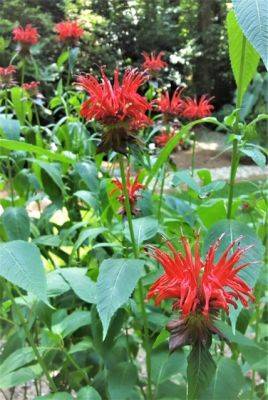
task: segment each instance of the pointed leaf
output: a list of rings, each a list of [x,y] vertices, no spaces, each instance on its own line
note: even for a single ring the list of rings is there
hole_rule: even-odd
[[[158,228],[158,221],[155,219],[151,217],[145,217],[141,218],[137,218],[133,220],[133,227],[136,245],[139,247],[141,246],[143,242],[152,238],[157,234]],[[124,233],[126,238],[131,242],[131,237],[127,221],[125,224]]]
[[[30,235],[30,220],[25,208],[19,207],[8,207],[1,216],[1,220],[8,239],[10,241],[19,239],[27,241]]]

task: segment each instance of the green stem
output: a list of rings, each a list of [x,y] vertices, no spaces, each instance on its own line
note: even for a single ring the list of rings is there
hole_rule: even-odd
[[[6,87],[5,92],[5,119],[7,119],[8,113],[8,91]]]
[[[70,85],[71,75],[71,66],[70,59],[71,49],[69,46],[68,49],[69,54],[68,61],[68,68],[67,83],[66,81],[67,85],[67,89],[68,89]]]
[[[195,164],[195,157],[196,141],[196,137],[194,133],[193,140],[192,149],[191,166],[191,174],[192,178],[194,176]]]
[[[86,383],[90,386],[91,384],[90,379],[88,377],[87,373],[81,368],[80,367],[75,360],[72,355],[68,353],[68,351],[63,348],[62,349],[62,350],[64,353],[69,362],[73,365],[78,372],[82,373],[85,379]]]
[[[145,306],[144,297],[144,293],[142,284],[141,279],[138,283],[138,291],[139,297],[144,328],[144,338],[143,343],[146,353],[146,366],[148,383],[147,390],[147,400],[152,400],[152,392],[151,369],[151,352],[149,340],[149,334],[148,323]],[[139,257],[138,250],[136,244],[133,226],[132,219],[131,208],[130,206],[128,194],[126,182],[126,178],[123,157],[120,153],[119,158],[120,171],[122,182],[123,190],[126,212],[130,234],[133,251],[135,258]]]
[[[21,311],[16,302],[11,289],[7,283],[6,287],[14,308],[15,312],[17,315],[25,332],[27,339],[29,343],[32,348],[37,360],[43,371],[43,372],[47,379],[49,383],[50,387],[53,392],[57,392],[57,388],[51,376],[50,375],[46,365],[33,339],[30,331],[28,328],[27,324]]]
[[[229,184],[228,204],[227,207],[227,218],[231,220],[232,214],[233,196],[234,192],[235,180],[240,158],[238,146],[238,140],[234,138],[233,142],[232,157]],[[242,47],[242,51],[240,67],[238,84],[237,89],[237,95],[236,108],[239,109],[241,108],[243,98],[242,87],[245,61],[246,39],[243,35]],[[239,126],[240,114],[237,110],[235,125],[234,123],[234,133],[237,134],[239,133]]]
[[[160,193],[158,209],[158,220],[160,223],[161,215],[161,211],[163,196],[164,188],[166,173],[166,164],[164,164],[162,168],[162,178],[161,182]]]
[[[13,185],[12,170],[11,165],[10,158],[8,155],[8,162],[7,166],[8,170],[8,176],[10,191],[11,197],[11,201],[13,208],[15,204],[14,197],[14,189]]]
[[[22,61],[21,76],[21,85],[25,84],[24,83],[25,71],[25,59],[23,56]]]

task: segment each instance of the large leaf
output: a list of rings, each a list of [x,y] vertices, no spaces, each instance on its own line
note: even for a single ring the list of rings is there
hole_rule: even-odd
[[[97,391],[91,386],[87,386],[80,389],[77,394],[77,400],[101,400],[101,397]]]
[[[233,360],[226,358],[221,358],[217,363],[215,375],[208,389],[201,395],[201,400],[208,400],[206,399],[215,400],[222,400],[224,393],[224,398],[230,400],[236,400],[239,393],[242,387],[245,382],[240,366]]]
[[[138,218],[133,220],[133,227],[136,245],[140,247],[144,241],[148,240],[155,236],[158,230],[158,221],[155,219],[151,217],[141,217],[143,218]],[[130,242],[131,240],[130,232],[129,230],[128,223],[126,222],[125,224],[124,233],[126,237]]]
[[[92,192],[98,191],[99,187],[99,183],[97,174],[97,170],[95,166],[92,162],[80,162],[75,165],[75,170],[86,185],[89,190],[94,191]]]
[[[1,221],[6,234],[9,241],[21,239],[27,241],[30,235],[30,221],[27,213],[25,208],[17,207],[8,207],[4,212],[1,217]]]
[[[189,356],[188,357],[187,377],[188,381],[188,400],[196,400],[200,395],[209,385],[212,379],[216,369],[216,365],[213,360],[208,348],[199,343],[194,346],[193,347]]]
[[[132,398],[131,393],[137,381],[137,370],[135,366],[129,362],[125,362],[115,365],[108,373],[108,389],[110,396],[110,400],[127,400]]]
[[[185,374],[186,370],[186,356],[183,351],[179,351],[175,352],[170,355],[167,351],[160,351],[152,354],[152,379],[156,386],[157,387],[162,383],[168,380],[174,376],[178,374]]]
[[[236,17],[234,11],[230,11],[227,16],[227,25],[229,48],[229,53],[233,72],[237,87],[241,86],[240,88],[241,98],[242,98],[247,89],[250,82],[253,78],[256,72],[259,61],[259,56],[257,52],[247,40],[244,36],[242,30],[237,22]],[[243,47],[243,37],[244,39],[244,50]],[[240,78],[240,72],[242,72],[242,76]]]
[[[38,364],[30,366],[21,368],[17,370],[11,372],[7,374],[1,374],[0,379],[0,388],[2,389],[6,389],[11,387],[15,387],[19,385],[23,384],[31,380],[32,380],[40,375],[42,371],[41,367]]]
[[[25,347],[19,349],[15,351],[10,355],[1,363],[0,368],[0,376],[2,376],[8,374],[13,371],[22,367],[31,362],[35,359],[35,355],[31,347]]]
[[[99,235],[108,230],[104,227],[97,227],[95,228],[89,228],[84,230],[80,233],[78,238],[74,245],[73,250],[74,251],[75,251],[87,240],[88,240],[90,245],[93,240],[94,239]]]
[[[239,264],[250,262],[254,262],[254,264],[250,265],[239,272],[240,277],[251,287],[255,285],[260,271],[264,248],[260,240],[256,235],[254,231],[245,224],[234,220],[222,220],[213,225],[204,239],[204,254],[208,251],[209,247],[224,233],[225,234],[216,253],[216,259],[218,259],[223,252],[232,241],[240,237],[241,237],[240,246],[242,248],[253,245],[243,256],[240,261]]]
[[[236,15],[239,23],[245,35],[249,41],[251,43],[261,56],[266,68],[268,68],[268,4],[267,0],[233,0],[233,4]]]
[[[0,275],[9,281],[30,293],[33,293],[39,299],[47,303],[47,296],[46,291],[47,287],[44,269],[38,248],[33,244],[18,240],[2,244],[0,244]]]
[[[64,184],[62,178],[62,174],[58,165],[59,164],[50,163],[38,160],[34,160],[34,162],[38,164],[41,167],[42,171],[42,179],[45,191],[49,188],[47,186],[46,188],[46,183],[50,183],[46,181],[45,177],[49,177],[52,181],[60,190],[64,194],[65,190]]]
[[[91,304],[96,302],[96,284],[89,277],[85,275],[87,270],[83,268],[63,268],[58,271],[68,283],[73,291],[74,291],[76,295],[84,301]]]
[[[102,262],[97,283],[97,308],[103,327],[103,339],[105,339],[111,319],[117,309],[127,302],[137,283],[142,274],[143,270],[144,261],[140,260],[118,259],[110,259]]]
[[[55,392],[57,393],[50,394],[43,396],[38,396],[33,400],[73,400],[73,397],[67,392]]]
[[[11,119],[0,116],[0,132],[3,131],[4,136],[6,139],[15,140],[19,140],[20,136],[20,125],[18,120]]]
[[[18,151],[23,151],[37,154],[41,156],[46,156],[48,159],[62,162],[63,163],[74,163],[75,159],[66,156],[62,154],[58,154],[53,152],[34,145],[27,143],[14,140],[0,139],[0,147],[11,150]]]
[[[52,329],[54,333],[56,333],[62,336],[63,338],[71,334],[80,328],[89,325],[91,321],[91,315],[89,311],[81,311],[77,310],[72,313],[59,322],[53,325]]]

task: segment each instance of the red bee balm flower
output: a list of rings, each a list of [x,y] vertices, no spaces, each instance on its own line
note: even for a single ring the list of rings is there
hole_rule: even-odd
[[[150,71],[151,72],[157,72],[166,67],[167,65],[167,63],[161,59],[164,55],[164,52],[161,51],[157,56],[155,53],[156,52],[151,52],[151,54],[146,53],[148,52],[143,52],[142,55],[144,58],[144,62],[142,65],[143,69],[146,69]]]
[[[15,83],[13,79],[13,75],[16,71],[16,70],[15,66],[11,65],[7,66],[9,67],[3,68],[5,67],[0,67],[0,88],[4,88],[12,86]]]
[[[71,21],[67,20],[56,24],[55,29],[58,35],[58,39],[63,42],[65,42],[69,44],[74,44],[83,36],[84,32],[84,30],[80,27],[78,22],[76,21]]]
[[[38,43],[39,33],[38,35],[38,30],[30,25],[32,24],[27,24],[25,28],[21,27],[21,26],[14,28],[12,32],[13,34],[13,39],[14,41],[19,43],[20,44],[20,48],[19,50],[26,53],[29,51],[30,47]]]
[[[22,86],[22,87],[29,95],[33,97],[38,95],[39,93],[39,88],[40,82],[38,81],[33,81],[29,83],[24,83]]]
[[[237,265],[242,256],[249,248],[240,249],[239,247],[230,254],[231,249],[233,249],[238,240],[233,241],[222,254],[218,261],[215,260],[215,254],[219,246],[221,238],[209,249],[205,261],[201,259],[199,251],[199,239],[196,240],[194,251],[194,255],[192,255],[188,240],[184,237],[181,238],[185,253],[184,255],[175,249],[171,243],[167,242],[171,255],[157,248],[153,248],[152,256],[163,266],[165,272],[151,287],[148,294],[148,298],[154,297],[157,305],[161,303],[162,300],[171,298],[175,299],[172,309],[179,309],[182,315],[180,319],[169,323],[167,327],[171,332],[170,348],[172,350],[185,344],[193,344],[196,340],[200,340],[206,343],[209,337],[209,332],[221,334],[213,325],[213,320],[221,308],[228,313],[230,304],[237,308],[236,300],[240,300],[244,306],[248,305],[248,298],[255,300],[250,287],[238,276],[238,272],[250,264],[245,262],[238,266]]]
[[[137,193],[144,188],[144,185],[138,182],[139,176],[140,175],[136,175],[134,179],[131,179],[130,174],[130,170],[128,167],[126,177],[126,183],[129,201],[131,209],[132,214],[136,215],[139,211],[139,210],[135,208],[135,206],[137,199],[141,196]],[[120,203],[124,206],[120,209],[119,213],[124,215],[126,214],[125,205],[124,207],[125,197],[123,191],[123,186],[121,181],[120,181],[116,178],[115,178],[111,181],[115,184],[116,188],[112,190],[111,195],[119,189],[121,193],[117,198]]]
[[[164,131],[160,134],[156,136],[155,136],[154,140],[156,145],[160,147],[164,147],[169,140],[174,136],[174,133],[169,133]]]
[[[79,76],[77,81],[79,86],[85,89],[91,97],[82,104],[81,115],[88,120],[96,120],[103,124],[105,128],[100,149],[107,152],[111,148],[117,151],[125,153],[127,142],[136,138],[130,132],[136,126],[143,126],[152,123],[149,117],[145,114],[147,110],[151,109],[151,106],[144,97],[137,93],[138,89],[147,79],[146,72],[140,72],[136,69],[129,69],[124,73],[121,84],[119,83],[118,70],[114,71],[114,82],[112,84],[105,74],[103,69],[101,69],[102,81],[100,82],[93,75]]]
[[[157,106],[158,110],[165,114],[169,116],[176,116],[180,115],[181,112],[184,104],[184,102],[181,97],[182,89],[177,88],[172,97],[170,97],[169,93],[166,91],[161,94],[160,98],[155,100],[154,102]]]
[[[207,98],[207,96],[203,95],[198,102],[196,98],[195,99],[187,98],[184,100],[183,105],[182,116],[188,119],[194,119],[207,117],[211,115],[213,110],[214,110],[214,107],[210,102],[212,98]]]

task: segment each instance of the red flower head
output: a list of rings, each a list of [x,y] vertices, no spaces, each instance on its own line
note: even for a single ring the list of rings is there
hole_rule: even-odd
[[[22,86],[22,87],[31,97],[35,97],[38,96],[39,92],[39,88],[40,82],[38,81],[33,81],[29,83],[24,83]]]
[[[134,179],[131,179],[130,174],[130,170],[128,167],[126,177],[126,183],[129,201],[132,213],[132,214],[136,215],[139,211],[139,210],[135,208],[135,205],[137,200],[140,196],[138,192],[145,187],[144,186],[144,185],[138,182],[139,178],[139,175],[137,174]],[[125,197],[123,191],[123,186],[121,181],[120,181],[116,178],[115,178],[111,181],[115,184],[116,188],[112,190],[111,195],[118,190],[120,190],[121,194],[117,197],[118,201],[124,206],[120,209],[119,213],[124,215],[126,214],[125,205],[124,207]]]
[[[67,20],[59,23],[55,25],[55,31],[56,31],[58,35],[58,39],[63,42],[73,45],[83,36],[84,32],[84,30],[80,27],[78,22],[76,21],[71,21]]]
[[[180,115],[181,112],[184,104],[184,102],[181,97],[182,89],[177,88],[174,93],[172,97],[170,97],[169,93],[166,91],[161,94],[160,98],[156,99],[153,104],[156,104],[159,111],[168,116],[176,116]]]
[[[185,344],[191,344],[198,339],[193,332],[202,327],[199,331],[202,340],[206,341],[208,332],[219,333],[212,324],[213,319],[221,308],[228,313],[230,304],[237,308],[236,300],[240,300],[244,306],[248,306],[248,298],[255,300],[250,288],[238,275],[239,271],[247,266],[250,263],[244,263],[237,265],[248,248],[240,249],[239,247],[230,254],[231,249],[233,249],[238,240],[233,241],[222,254],[218,261],[215,260],[215,253],[219,246],[221,238],[210,248],[204,261],[201,259],[199,251],[199,240],[197,239],[195,245],[193,256],[188,241],[184,236],[181,239],[184,249],[184,255],[175,249],[171,243],[167,242],[171,254],[165,252],[157,248],[153,248],[152,256],[163,266],[165,272],[151,287],[148,293],[148,298],[155,297],[155,302],[158,306],[164,299],[174,299],[173,309],[179,309],[182,316],[180,320],[173,321],[168,325],[168,329],[172,332],[170,346],[172,350]],[[197,320],[199,328],[197,329]]]
[[[152,123],[149,117],[145,114],[147,110],[151,109],[151,106],[146,99],[138,93],[138,89],[147,79],[146,72],[140,72],[136,69],[129,69],[124,73],[121,85],[119,81],[117,68],[114,73],[114,82],[112,84],[105,74],[103,69],[101,69],[102,80],[100,83],[97,78],[92,75],[82,76],[77,77],[78,86],[84,88],[91,97],[82,104],[81,115],[88,120],[97,120],[106,127],[101,146],[102,151],[107,151],[111,148],[120,152],[124,152],[128,141],[132,137],[127,133],[137,125],[144,126]]]
[[[199,101],[199,103],[196,98],[192,99],[187,97],[183,104],[182,116],[188,119],[194,119],[207,117],[211,115],[213,110],[214,110],[214,106],[209,102],[213,99],[211,98],[207,98],[207,96],[206,95],[202,95]]]
[[[14,41],[19,43],[20,45],[20,51],[24,53],[26,53],[29,51],[30,47],[38,43],[39,33],[38,35],[38,30],[30,25],[32,24],[27,24],[25,28],[21,27],[21,26],[14,28],[12,32],[13,34],[13,39]]]
[[[6,88],[11,86],[15,84],[15,82],[13,78],[13,74],[17,71],[16,70],[15,66],[11,65],[7,66],[9,67],[3,68],[5,67],[0,67],[0,88]]]
[[[164,55],[164,52],[162,51],[157,55],[156,56],[155,52],[151,52],[151,54],[146,53],[148,52],[143,52],[142,55],[144,57],[144,61],[142,65],[143,69],[148,70],[151,72],[157,72],[166,67],[167,65],[167,63],[161,59]]]
[[[164,147],[169,140],[173,137],[175,133],[173,132],[169,132],[163,131],[162,133],[156,136],[155,136],[154,140],[156,145],[159,147]]]

